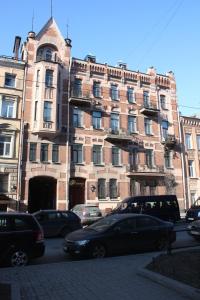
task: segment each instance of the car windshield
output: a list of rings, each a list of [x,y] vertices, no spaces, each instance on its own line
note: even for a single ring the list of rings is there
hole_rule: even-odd
[[[114,224],[115,224],[118,219],[113,217],[114,218],[106,218],[106,217],[102,219],[87,227],[85,228],[88,229],[92,229],[98,232],[102,232],[105,231]]]

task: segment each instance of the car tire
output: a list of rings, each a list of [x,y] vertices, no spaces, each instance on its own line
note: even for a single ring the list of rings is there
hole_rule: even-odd
[[[16,250],[12,251],[12,252],[9,256],[9,257],[8,261],[10,266],[14,267],[18,267],[27,265],[29,260],[28,256],[26,252],[26,251],[18,249],[19,250]]]
[[[163,237],[161,238],[160,239],[156,241],[156,250],[160,251],[163,250],[167,249],[169,245],[169,243],[167,239]]]
[[[97,243],[93,244],[93,245],[90,252],[92,258],[104,258],[106,255],[106,249],[104,245],[99,243]]]

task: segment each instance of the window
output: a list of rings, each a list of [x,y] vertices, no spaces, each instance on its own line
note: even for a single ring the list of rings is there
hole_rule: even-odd
[[[98,178],[98,199],[105,199],[106,197],[106,180],[104,178],[100,178],[99,180]]]
[[[0,219],[0,232],[3,231],[3,232],[8,231],[10,231],[10,227],[9,220],[7,217],[3,216],[1,216]]]
[[[16,75],[6,73],[5,76],[5,85],[6,87],[10,87],[14,88],[15,86]]]
[[[196,200],[196,191],[190,191],[190,197],[191,205],[193,205]]]
[[[100,145],[93,145],[93,163],[96,165],[100,165],[102,162],[102,146]]]
[[[77,78],[76,78],[74,82],[73,89],[73,95],[74,97],[78,97],[78,98],[82,97],[82,80]]]
[[[5,118],[15,118],[16,116],[16,111],[15,106],[16,108],[16,103],[14,99],[9,97],[4,96],[2,97],[1,108],[1,116]]]
[[[83,161],[83,145],[81,144],[74,144],[72,147],[72,160],[73,162],[79,164],[77,163],[82,163]]]
[[[144,119],[145,133],[147,135],[151,135],[152,133],[151,126],[152,128],[151,120],[147,118]]]
[[[30,145],[29,156],[29,160],[32,161],[36,161],[36,155],[37,147],[37,143],[32,143],[31,141]]]
[[[34,121],[37,121],[37,113],[38,101],[35,101],[34,114]]]
[[[165,151],[164,157],[165,165],[166,168],[171,168],[172,166],[172,152],[170,151]]]
[[[76,108],[74,108],[73,111],[73,126],[76,127],[83,127],[83,113],[80,109]]]
[[[160,101],[161,107],[162,109],[166,109],[166,99],[165,95],[160,95]]]
[[[114,131],[119,131],[119,115],[114,113],[111,113],[111,129],[114,133]]]
[[[189,160],[188,162],[189,172],[189,177],[195,177],[194,162],[193,160]]]
[[[191,138],[191,134],[187,133],[185,134],[186,148],[188,149],[192,149],[192,143]]]
[[[130,169],[135,169],[137,167],[138,155],[135,149],[133,151],[129,152],[129,161]]]
[[[59,145],[55,144],[53,144],[52,147],[52,162],[55,162],[53,163],[59,162]]]
[[[129,133],[133,133],[137,131],[137,127],[136,118],[135,116],[128,116],[128,131]]]
[[[112,146],[112,165],[115,166],[119,166],[120,164],[120,150],[119,148],[114,146],[113,148]]]
[[[130,196],[135,196],[136,194],[136,180],[132,178],[130,178]]]
[[[146,156],[146,164],[148,168],[152,168],[154,163],[153,158],[153,150],[151,149],[146,149],[146,154],[145,152]]]
[[[52,103],[48,101],[44,101],[44,105],[43,120],[46,122],[51,122],[51,117]]]
[[[113,84],[111,86],[111,99],[117,101],[119,100],[119,97],[118,86]]]
[[[92,122],[93,128],[98,129],[100,129],[101,128],[102,114],[101,112],[95,111],[92,113]]]
[[[127,98],[129,103],[134,103],[135,102],[134,93],[134,89],[129,87],[128,86],[127,93]]]
[[[12,136],[1,134],[0,135],[0,156],[7,157],[11,157],[11,150]]]
[[[36,81],[36,87],[40,86],[39,85],[40,79],[40,70],[37,70]]]
[[[46,49],[46,52],[45,55],[46,53],[45,58],[47,61],[51,61],[52,59],[52,50],[50,49]]]
[[[52,87],[53,85],[53,70],[46,69],[48,70],[46,70],[45,81],[45,86],[48,87]]]
[[[162,122],[162,134],[164,139],[167,139],[168,135],[168,121],[164,120]]]
[[[200,150],[200,135],[197,135],[197,149]]]
[[[94,82],[93,85],[93,96],[99,98],[101,97],[101,89],[100,82]]]
[[[148,91],[144,91],[143,93],[143,97],[144,105],[145,107],[149,107],[149,103],[150,105],[149,100],[149,92]]]
[[[6,193],[8,192],[8,188],[9,176],[8,174],[0,174],[0,193]]]
[[[41,162],[48,162],[48,144],[44,143],[42,143],[41,146],[41,154],[40,158]]]
[[[110,179],[109,183],[109,187],[110,199],[115,199],[118,197],[117,193],[118,195],[117,188],[117,179]]]

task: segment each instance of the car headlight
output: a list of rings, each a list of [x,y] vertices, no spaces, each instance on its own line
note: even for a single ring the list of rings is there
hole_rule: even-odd
[[[90,240],[79,240],[81,241],[76,241],[76,243],[77,245],[82,246],[86,245],[89,241]]]

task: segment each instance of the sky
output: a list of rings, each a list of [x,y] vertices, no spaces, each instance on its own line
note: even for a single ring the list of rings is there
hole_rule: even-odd
[[[16,0],[6,1],[0,0],[0,55],[12,56],[13,45],[15,36],[21,36],[22,41],[26,41],[27,33],[33,29],[37,34],[51,16],[51,12],[63,36],[72,39],[72,56],[83,60],[88,53],[96,56],[97,62],[115,66],[121,61],[127,64],[127,68],[134,71],[146,72],[148,67],[153,66],[159,74],[165,74],[169,71],[173,71],[176,79],[179,110],[181,114],[189,116],[196,115],[200,118],[200,97],[199,93],[200,75],[200,0],[145,0],[141,1],[135,0],[125,0],[121,1],[111,0],[75,0]]]

